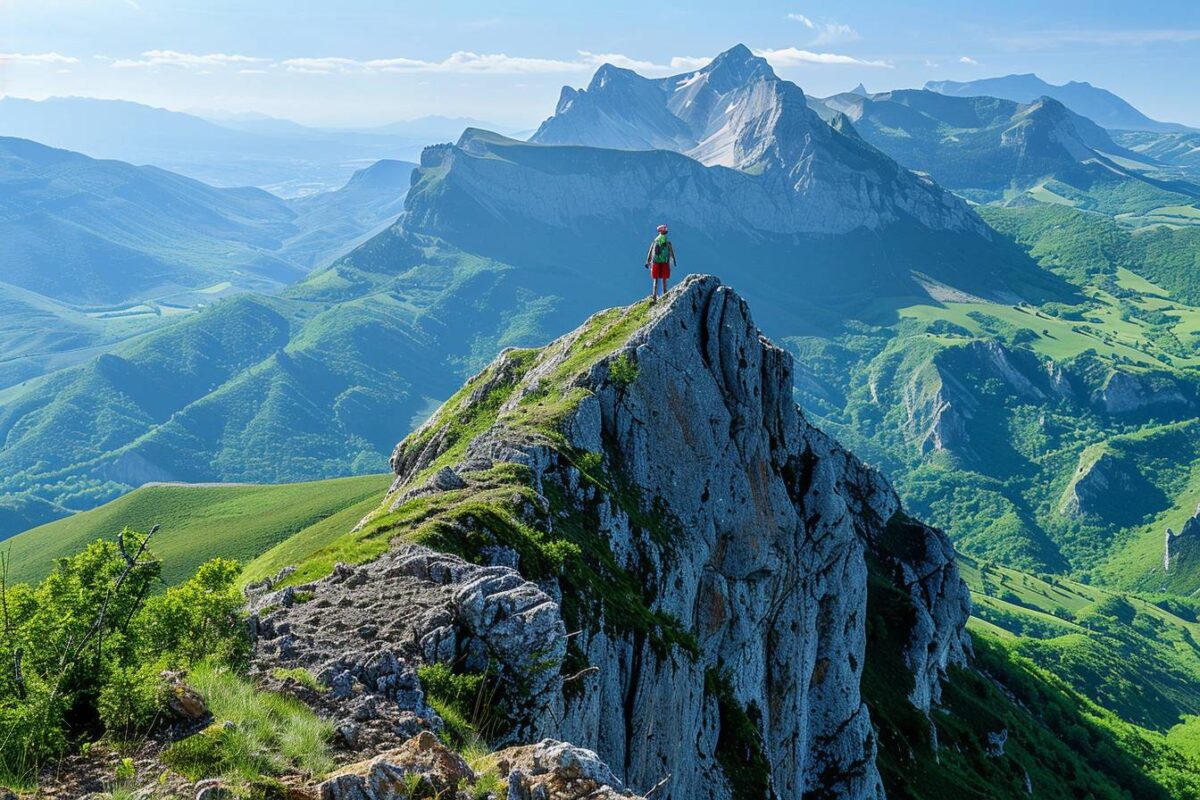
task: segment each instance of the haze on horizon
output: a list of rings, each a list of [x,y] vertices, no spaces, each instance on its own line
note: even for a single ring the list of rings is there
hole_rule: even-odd
[[[1033,71],[1048,82],[1086,81],[1118,93],[1153,118],[1200,126],[1200,40],[1200,4],[1179,0],[1156,3],[1153,16],[1130,4],[1019,1],[968,8],[947,0],[901,5],[872,0],[851,5],[828,2],[768,2],[735,8],[717,2],[669,3],[650,8],[625,0],[590,9],[568,4],[552,10],[537,2],[510,2],[503,12],[480,0],[441,5],[352,0],[336,5],[306,0],[287,5],[216,0],[200,11],[178,0],[0,0],[0,94],[37,99],[69,95],[128,100],[200,114],[262,114],[320,126],[366,127],[430,115],[485,119],[512,130],[532,127],[551,113],[561,85],[584,86],[597,66],[607,61],[651,76],[685,72],[737,42],[744,42],[812,96],[825,96],[863,84],[871,91],[920,86],[929,80],[966,80]]]

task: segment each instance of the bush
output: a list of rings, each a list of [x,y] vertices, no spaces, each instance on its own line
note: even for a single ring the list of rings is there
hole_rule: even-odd
[[[155,720],[161,706],[162,694],[162,683],[156,664],[136,666],[117,666],[111,669],[100,690],[97,704],[99,716],[106,730],[120,737],[127,737],[147,730]]]
[[[626,387],[635,381],[639,373],[639,367],[630,357],[628,353],[621,353],[609,363],[609,373],[612,380],[618,387]]]
[[[202,566],[189,581],[147,601],[159,578],[161,566],[146,546],[148,537],[125,529],[115,541],[97,540],[77,555],[59,560],[53,572],[36,587],[0,585],[0,600],[7,620],[0,638],[0,663],[10,665],[19,661],[21,669],[0,669],[0,767],[5,780],[18,782],[32,778],[40,766],[60,756],[70,744],[68,733],[87,739],[103,732],[120,739],[143,731],[153,724],[160,702],[158,674],[165,665],[187,667],[206,656],[231,665],[243,663],[249,648],[235,583],[237,563],[219,558]]]

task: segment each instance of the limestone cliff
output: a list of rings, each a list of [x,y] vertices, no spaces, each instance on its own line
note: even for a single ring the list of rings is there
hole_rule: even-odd
[[[910,703],[925,711],[937,700],[946,666],[964,660],[970,601],[945,535],[905,516],[888,482],[807,422],[792,400],[792,358],[759,334],[744,300],[713,277],[689,278],[662,303],[605,311],[542,350],[507,351],[397,448],[391,461],[397,476],[383,508],[360,524],[357,542],[392,542],[390,552],[370,564],[338,567],[330,578],[259,596],[259,659],[265,665],[307,665],[343,699],[330,701],[346,737],[410,735],[421,727],[440,727],[415,667],[434,662],[492,681],[492,746],[553,738],[594,752],[611,770],[614,784],[661,798],[804,797],[881,798],[886,794],[875,760],[876,733],[860,688],[865,664],[869,573],[904,595],[913,612],[898,637]]]

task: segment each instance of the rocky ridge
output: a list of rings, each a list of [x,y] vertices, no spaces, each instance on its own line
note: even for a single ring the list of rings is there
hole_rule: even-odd
[[[614,797],[629,789],[672,798],[732,798],[752,787],[777,796],[884,797],[871,718],[860,689],[865,662],[869,574],[888,582],[912,604],[901,659],[912,681],[907,701],[926,712],[937,701],[946,667],[964,660],[970,601],[945,535],[905,516],[887,481],[808,423],[791,399],[792,359],[760,335],[742,298],[710,276],[690,278],[656,308],[643,303],[602,313],[541,351],[507,351],[397,448],[392,460],[397,476],[383,509],[364,520],[355,536],[394,543],[383,557],[359,566],[339,565],[328,578],[285,588],[259,587],[254,597],[260,668],[307,666],[330,690],[323,700],[347,747],[369,757],[425,731],[447,730],[420,672],[435,663],[490,686],[486,737],[493,746],[510,746],[510,797],[572,797],[581,784]],[[567,763],[589,763],[584,784],[564,774]],[[567,750],[539,786],[527,777]]]
[[[764,58],[755,55],[743,45],[737,45],[696,71],[654,80],[606,63],[583,91],[564,86],[556,111],[529,140],[534,143],[639,150],[674,150],[707,166],[728,167],[753,176],[761,176],[778,201],[786,198],[796,232],[840,233],[861,226],[875,230],[909,216],[928,228],[965,231],[988,238],[990,231],[963,203],[933,183],[903,168],[857,136],[851,126],[828,126],[809,106],[801,88],[777,76]]]

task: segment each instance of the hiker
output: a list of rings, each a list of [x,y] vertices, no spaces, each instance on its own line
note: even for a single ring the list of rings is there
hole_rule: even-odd
[[[662,286],[662,295],[666,295],[671,262],[677,263],[672,243],[668,239],[668,227],[664,224],[657,226],[657,235],[653,241],[647,254],[645,266],[651,269],[652,285],[651,303],[656,302],[659,295],[658,289],[660,279]]]

